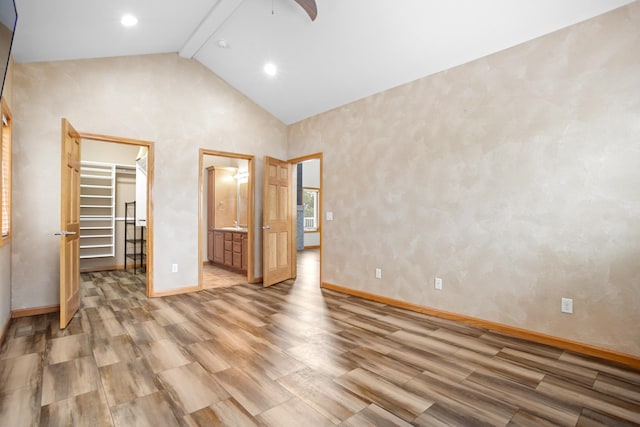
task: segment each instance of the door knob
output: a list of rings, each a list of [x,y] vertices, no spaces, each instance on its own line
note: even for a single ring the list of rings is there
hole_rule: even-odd
[[[55,232],[54,235],[59,236],[75,235],[78,233],[71,231],[57,231],[59,232]]]
[[[270,230],[271,228],[271,226],[270,226],[266,225],[268,226],[263,226],[262,229],[265,230]]]

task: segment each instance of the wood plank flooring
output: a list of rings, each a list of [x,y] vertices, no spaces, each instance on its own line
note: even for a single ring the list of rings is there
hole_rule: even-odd
[[[13,320],[0,353],[0,425],[5,426],[351,426],[549,426],[640,426],[640,372],[623,366],[445,320],[407,311],[318,288],[317,252],[304,252],[300,258],[298,279],[267,288],[247,284],[149,300],[145,297],[143,278],[120,272],[83,274],[81,309],[66,330],[58,330],[57,315],[45,315]]]
[[[204,289],[207,289],[232,286],[239,284],[247,283],[247,273],[241,274],[209,263],[205,263],[202,268],[203,275],[202,280],[203,280],[202,285]]]

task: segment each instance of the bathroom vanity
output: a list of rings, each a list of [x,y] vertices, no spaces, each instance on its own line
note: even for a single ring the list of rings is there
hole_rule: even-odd
[[[246,183],[238,178],[238,169],[233,167],[226,167],[212,166],[207,169],[207,259],[213,264],[232,269],[238,272],[246,272],[248,260],[248,236],[246,226],[238,226],[238,224],[246,224],[247,219],[246,204],[247,196]]]
[[[225,227],[223,228],[215,228],[209,231],[209,238],[208,247],[209,249],[208,260],[214,264],[234,269],[239,271],[246,272],[248,255],[247,233],[246,229],[231,227]]]

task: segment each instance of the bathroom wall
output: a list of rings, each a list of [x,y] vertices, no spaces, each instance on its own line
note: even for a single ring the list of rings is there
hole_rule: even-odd
[[[65,116],[78,131],[152,141],[155,152],[155,175],[152,190],[154,232],[153,259],[153,287],[157,293],[196,286],[198,282],[198,234],[199,148],[256,155],[256,206],[262,204],[262,161],[264,154],[286,159],[286,126],[195,61],[180,58],[176,53],[101,59],[16,64],[14,80],[15,149],[14,154],[15,174],[14,191],[19,194],[14,203],[14,229],[20,230],[20,238],[13,242],[13,300],[15,308],[46,306],[58,303],[58,240],[52,233],[59,228],[60,190],[60,119]],[[262,277],[261,234],[256,232],[255,275]],[[254,222],[261,225],[261,214],[257,209]],[[173,263],[180,265],[177,273],[170,272]]]
[[[640,277],[640,54],[640,1],[604,15],[498,53],[367,98],[292,125],[289,130],[289,158],[323,151],[323,211],[333,211],[334,221],[323,222],[323,279],[327,282],[412,303],[534,331],[640,356]],[[561,297],[573,298],[574,314],[563,314],[560,310]],[[433,283],[436,276],[444,279],[443,291],[435,291]],[[382,268],[382,280],[374,279],[375,267]]]

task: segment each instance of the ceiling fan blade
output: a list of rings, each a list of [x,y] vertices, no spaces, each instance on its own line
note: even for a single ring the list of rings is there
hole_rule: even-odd
[[[293,0],[295,1],[305,10],[313,22],[316,19],[317,15],[317,8],[316,1],[314,0]]]

